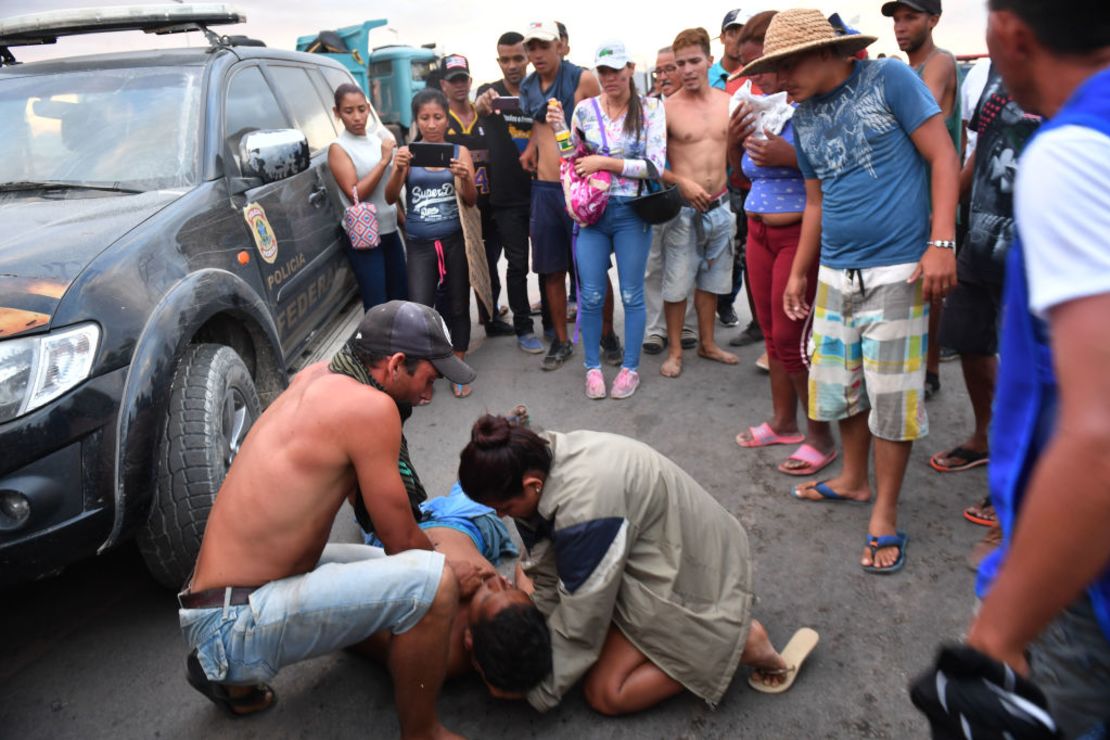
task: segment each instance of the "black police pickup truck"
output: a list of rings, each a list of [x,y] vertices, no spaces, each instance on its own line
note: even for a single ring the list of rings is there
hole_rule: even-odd
[[[208,4],[133,8],[114,17],[111,8],[43,14],[0,21],[0,409],[0,585],[35,578],[135,537],[152,574],[167,587],[179,587],[192,567],[214,495],[251,424],[312,349],[362,315],[346,256],[338,194],[326,166],[326,149],[339,131],[331,113],[331,90],[352,78],[339,64],[319,56],[273,50],[241,37],[217,37],[208,26],[245,20],[227,7]],[[58,36],[126,29],[160,32],[200,31],[210,43],[196,48],[101,55],[16,65],[10,47],[53,42]]]

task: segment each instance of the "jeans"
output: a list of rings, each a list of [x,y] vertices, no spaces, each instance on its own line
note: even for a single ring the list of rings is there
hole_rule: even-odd
[[[445,561],[438,551],[411,550],[387,557],[382,549],[356,544],[326,544],[314,571],[273,581],[253,591],[247,604],[224,607],[179,610],[179,623],[189,648],[195,649],[201,666],[209,680],[231,684],[251,684],[271,679],[281,667],[353,645],[386,628],[399,635],[420,623],[436,596]]]
[[[381,243],[377,248],[366,250],[356,250],[348,246],[346,252],[357,282],[364,309],[366,310],[391,300],[406,300],[408,296],[406,264],[402,240],[398,231],[380,234]]]
[[[468,348],[471,334],[469,270],[462,230],[438,240],[426,240],[406,236],[408,251],[408,276],[410,300],[433,308],[437,306],[437,289],[440,285],[440,267],[445,269],[442,284],[445,294],[440,304],[441,312],[449,330],[453,349],[457,352],[465,352]]]
[[[627,204],[628,198],[611,197],[601,218],[596,224],[581,229],[576,242],[576,258],[580,281],[578,302],[586,369],[600,368],[600,344],[602,329],[602,312],[607,290],[607,274],[611,252],[616,255],[621,298],[624,309],[625,341],[623,367],[634,371],[638,369],[646,321],[644,298],[644,275],[652,238],[652,228],[639,218]]]
[[[742,286],[746,265],[747,218],[743,208],[749,190],[741,190],[737,192],[730,192],[730,205],[735,218],[735,230],[732,275],[732,288],[730,294],[718,296],[718,312],[724,311],[733,306]]]
[[[667,337],[667,333],[662,295],[662,284],[664,269],[663,246],[666,230],[671,222],[653,226],[653,236],[645,273],[645,303],[647,311],[647,320],[646,335],[651,336]],[[692,291],[687,300],[687,306],[683,324],[684,330],[697,333],[697,323]]]
[[[507,261],[506,278],[506,289],[509,306],[513,315],[513,325],[517,336],[533,333],[534,328],[528,296],[527,279],[529,268],[529,207],[525,206],[494,208],[494,218]]]

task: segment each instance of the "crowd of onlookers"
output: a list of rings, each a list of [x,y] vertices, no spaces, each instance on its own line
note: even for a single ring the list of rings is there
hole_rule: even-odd
[[[714,61],[713,40],[703,28],[684,29],[657,55],[651,91],[636,90],[633,64],[621,39],[600,45],[588,70],[570,62],[567,30],[560,22],[539,22],[496,39],[502,79],[475,89],[466,57],[450,54],[412,103],[415,142],[454,146],[442,167],[415,166],[414,148],[365,134],[369,105],[354,85],[337,89],[334,109],[346,128],[328,157],[340,188],[375,203],[383,236],[381,249],[351,254],[366,307],[403,296],[440,310],[459,359],[469,346],[471,290],[477,294],[480,327],[490,336],[507,335],[555,371],[580,350],[587,398],[629,398],[640,387],[640,353],[667,353],[658,382],[679,382],[687,349],[712,362],[739,362],[714,340],[715,322],[738,328],[735,303],[743,289],[753,320],[727,342],[735,347],[763,341],[772,415],[735,436],[740,448],[792,446],[778,470],[807,479],[792,491],[801,501],[873,501],[860,564],[867,573],[891,574],[905,566],[908,534],[897,526],[897,504],[912,445],[928,433],[927,400],[940,390],[938,365],[943,355],[959,358],[975,421],[965,441],[929,458],[938,473],[955,474],[989,464],[990,494],[970,503],[963,516],[990,532],[973,554],[984,600],[964,649],[943,654],[935,673],[970,695],[973,677],[1043,706],[1036,689],[995,678],[996,660],[1027,676],[1027,647],[1040,656],[1031,666],[1061,726],[1074,735],[1110,715],[1110,537],[1110,472],[1104,459],[1110,419],[1104,312],[1110,281],[1110,187],[1110,10],[1094,0],[1047,4],[1025,0],[989,0],[988,57],[967,66],[933,41],[942,13],[940,0],[892,0],[875,9],[890,19],[905,60],[868,58],[874,39],[814,10],[729,11],[717,30],[723,53]],[[960,725],[945,688],[914,693],[937,729]],[[538,274],[541,302],[528,303],[528,273]],[[615,297],[623,305],[623,342],[613,329]],[[817,475],[839,458],[840,471],[823,479]],[[468,396],[468,384],[452,383],[454,396]],[[497,266],[503,252],[507,265],[502,286]],[[605,364],[621,368],[610,383]],[[618,286],[608,278],[615,258]]]

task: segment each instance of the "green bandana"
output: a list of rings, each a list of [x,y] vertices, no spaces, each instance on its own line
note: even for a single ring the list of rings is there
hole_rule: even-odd
[[[402,432],[398,464],[399,472],[406,490],[415,520],[419,522],[424,519],[419,505],[427,499],[427,494],[411,462],[406,438]],[[357,357],[348,341],[334,357],[329,364],[329,370],[335,373],[344,375],[384,393],[385,389],[371,377],[365,366]],[[356,481],[356,493],[354,506],[357,522],[366,533],[373,533],[374,527]],[[412,413],[412,405],[395,401],[403,423]]]

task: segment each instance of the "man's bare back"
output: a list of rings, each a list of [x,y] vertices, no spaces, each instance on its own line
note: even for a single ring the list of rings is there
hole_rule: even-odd
[[[695,93],[683,88],[664,101],[667,124],[667,152],[670,166],[675,175],[689,179],[704,189],[710,197],[725,191],[726,182],[728,115],[728,96],[724,91],[707,86]]]
[[[212,509],[190,589],[196,591],[225,586],[253,586],[313,570],[327,541],[336,514],[356,483],[356,467],[348,448],[353,440],[362,440],[363,446],[380,448],[377,454],[360,454],[360,468],[369,465],[393,472],[403,500],[405,490],[396,469],[402,423],[392,398],[351,378],[330,372],[325,361],[297,373],[287,390],[263,413],[249,433],[220,490]]]

